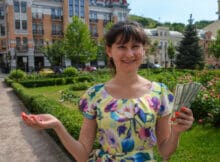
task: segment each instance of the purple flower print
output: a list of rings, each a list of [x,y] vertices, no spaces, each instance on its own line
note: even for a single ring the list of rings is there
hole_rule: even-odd
[[[104,129],[100,129],[98,130],[99,136],[99,142],[102,146],[103,145],[105,144],[104,133],[105,133]]]
[[[115,111],[117,107],[117,100],[113,100],[106,106],[104,111],[106,112]]]
[[[140,107],[139,109],[138,104],[135,104],[134,109],[134,113],[136,114],[140,111]]]
[[[149,137],[151,133],[150,133],[149,129],[145,128],[140,128],[138,132],[139,138],[142,140],[146,140],[147,138],[148,137]]]
[[[156,97],[152,97],[151,102],[152,100],[153,105],[153,109],[156,110],[158,110],[160,106],[160,102],[158,98]]]
[[[79,107],[82,112],[86,112],[88,109],[88,103],[87,99],[81,99],[79,105]]]
[[[155,145],[157,141],[157,139],[155,135],[155,134],[151,128],[149,131],[150,132],[149,145],[150,147],[151,145],[151,147]]]
[[[174,98],[174,96],[170,93],[169,95],[168,93],[168,98],[169,102],[173,102]]]
[[[151,97],[147,96],[146,97],[147,101],[151,109],[152,108],[153,108],[154,105],[151,99]]]
[[[105,133],[107,140],[108,144],[113,148],[115,148],[119,147],[119,142],[118,144],[119,140],[118,138],[115,134],[115,131],[112,129],[108,129]]]
[[[107,98],[108,97],[108,93],[106,91],[102,91],[101,94],[103,99]]]
[[[121,134],[125,134],[125,132],[127,129],[128,128],[124,125],[120,125],[122,126],[119,126],[117,129],[119,137]]]

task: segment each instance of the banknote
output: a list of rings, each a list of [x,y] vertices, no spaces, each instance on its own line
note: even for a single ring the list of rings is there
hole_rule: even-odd
[[[175,90],[174,95],[174,99],[173,110],[178,112],[182,105],[183,106],[190,108],[191,104],[198,94],[202,87],[202,84],[195,82],[190,82],[192,83],[177,84]]]
[[[179,111],[182,106],[189,108],[201,89],[203,85],[197,82],[190,82],[192,83],[177,84],[175,89],[174,96],[173,111],[173,115],[172,113],[171,118],[175,117],[174,114],[174,112]]]

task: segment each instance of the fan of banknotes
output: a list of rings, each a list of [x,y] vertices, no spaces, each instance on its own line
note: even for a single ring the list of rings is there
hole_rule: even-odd
[[[174,95],[173,112],[179,111],[182,106],[188,107],[188,108],[190,107],[193,100],[195,99],[202,87],[201,83],[193,82],[191,83],[177,84]],[[173,116],[174,115],[170,116],[173,117]]]

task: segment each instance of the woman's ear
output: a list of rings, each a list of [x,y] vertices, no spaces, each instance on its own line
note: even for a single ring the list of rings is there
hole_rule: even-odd
[[[106,49],[105,47],[107,55],[111,58],[112,56],[111,51],[111,47],[107,46],[106,45]]]

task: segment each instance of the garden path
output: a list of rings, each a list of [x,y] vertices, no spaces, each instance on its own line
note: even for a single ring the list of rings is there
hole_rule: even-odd
[[[23,111],[27,112],[27,110],[22,103],[13,92],[12,88],[6,86],[3,81],[4,76],[0,74],[0,149],[0,162],[70,162],[72,161],[64,152],[51,138],[45,131],[38,131],[26,126],[22,120],[20,116],[21,112]]]

